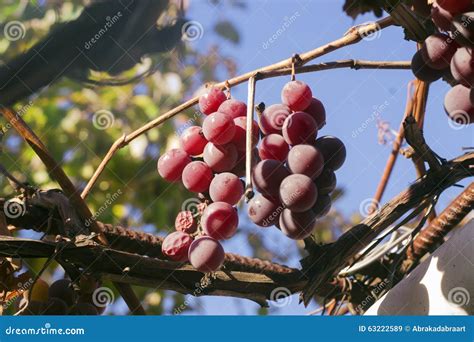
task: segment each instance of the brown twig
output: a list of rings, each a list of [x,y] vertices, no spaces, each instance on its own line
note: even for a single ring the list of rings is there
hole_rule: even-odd
[[[246,129],[246,173],[245,171],[246,177],[245,196],[247,202],[253,197],[252,177],[253,157],[254,154],[253,145],[254,140],[253,135],[253,126],[254,118],[253,120],[254,113],[255,101],[256,85],[258,74],[256,74],[249,79],[248,86],[248,101],[247,106]]]

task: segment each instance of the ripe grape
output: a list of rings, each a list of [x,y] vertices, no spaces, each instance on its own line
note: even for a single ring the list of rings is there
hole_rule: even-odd
[[[443,34],[433,34],[427,38],[424,42],[422,47],[420,51],[423,59],[429,67],[434,69],[441,70],[449,67],[452,58],[457,49],[457,45],[452,38],[447,35]]]
[[[316,223],[316,218],[314,212],[310,210],[300,213],[296,213],[286,208],[281,214],[279,220],[279,225],[282,232],[287,236],[292,239],[297,240],[304,239],[310,236],[313,230]]]
[[[423,59],[421,51],[417,51],[414,55],[412,59],[411,69],[414,75],[420,80],[427,82],[433,82],[439,79],[443,76],[444,70],[437,70],[429,67]]]
[[[175,228],[177,231],[181,231],[188,234],[191,234],[197,231],[197,221],[194,217],[193,213],[190,211],[182,211],[180,212],[179,212],[175,220]]]
[[[318,195],[318,198],[315,204],[312,209],[312,210],[316,216],[316,218],[320,218],[324,216],[330,211],[331,207],[331,197],[328,195]]]
[[[80,302],[72,306],[72,307],[69,312],[69,315],[85,315],[89,316],[98,315],[99,313],[97,309],[93,304],[84,302]]]
[[[217,88],[213,87],[208,90],[208,92],[199,97],[199,105],[200,109],[204,114],[208,115],[217,111],[219,107],[223,102],[227,100],[227,98],[224,92]]]
[[[294,174],[285,178],[280,185],[280,197],[281,201],[285,206],[287,208],[294,212],[303,212],[309,210],[316,202],[318,194],[316,186],[308,176],[300,174]]]
[[[289,151],[289,147],[282,136],[278,134],[271,134],[264,137],[261,142],[258,151],[259,155],[262,160],[271,159],[277,160],[283,162],[286,160]]]
[[[308,114],[304,112],[295,112],[285,119],[284,125],[282,130],[285,141],[290,145],[295,145],[303,143],[312,141],[316,138],[317,134],[317,124],[315,120]]]
[[[163,240],[162,247],[162,251],[164,255],[165,255],[173,261],[184,262],[188,261],[188,251],[193,239],[190,235],[181,231],[177,231],[170,234]]]
[[[453,20],[452,25],[453,36],[457,43],[462,46],[469,47],[474,47],[474,12],[467,12],[469,13],[460,14],[456,16]]]
[[[468,48],[460,48],[454,55],[451,61],[451,72],[453,76],[457,81],[466,86],[470,87],[474,85],[474,62],[472,54],[472,50]]]
[[[232,141],[236,146],[239,151],[246,151],[246,142],[247,126],[246,117],[238,117],[234,119],[235,129],[235,133],[234,137]],[[259,137],[259,129],[258,125],[256,121],[251,121],[253,122],[252,133],[253,137],[252,142],[252,147],[255,147],[257,145]]]
[[[318,191],[318,196],[321,195],[326,195],[330,193],[335,190],[337,183],[335,172],[330,169],[326,168],[325,167],[322,173],[315,181]]]
[[[206,139],[203,134],[201,127],[197,126],[191,126],[186,129],[182,134],[180,138],[180,143],[183,150],[190,155],[193,156],[201,155],[208,141]]]
[[[235,166],[237,162],[238,156],[238,152],[236,146],[232,143],[224,145],[216,145],[210,142],[206,146],[204,150],[203,158],[205,163],[215,172],[224,172],[232,170]]]
[[[260,118],[259,125],[262,132],[266,135],[274,133],[280,134],[284,123],[286,118],[292,113],[289,107],[283,104],[275,104],[266,108],[262,114]]]
[[[444,9],[452,14],[456,14],[467,11],[470,7],[472,3],[471,0],[436,0],[437,5],[438,5]]]
[[[191,161],[190,157],[184,150],[180,149],[171,149],[159,158],[157,167],[160,175],[162,177],[169,182],[176,182],[181,180],[182,174],[184,169]]]
[[[444,31],[449,31],[451,27],[451,23],[453,19],[453,15],[448,11],[441,7],[435,2],[432,6],[431,13],[432,20],[438,28],[439,28]]]
[[[213,202],[225,202],[231,205],[235,205],[239,201],[242,196],[244,192],[244,186],[241,180],[233,173],[225,172],[215,176],[210,185],[209,192],[211,198]]]
[[[48,295],[49,299],[57,298],[65,302],[69,305],[71,305],[74,303],[76,295],[72,285],[71,281],[67,279],[60,279],[51,284],[48,291]]]
[[[324,127],[326,123],[326,113],[325,108],[322,102],[316,98],[312,98],[310,105],[303,111],[313,117],[317,124],[318,129],[320,129]]]
[[[219,112],[215,112],[206,117],[203,123],[203,132],[205,137],[208,141],[218,145],[222,145],[230,142],[234,138],[235,132],[235,124],[233,120],[229,115]]]
[[[56,297],[52,297],[45,303],[44,304],[43,310],[41,314],[44,315],[66,315],[68,310],[68,305],[72,305],[72,303],[70,304],[61,299]]]
[[[281,203],[272,199],[267,198],[261,194],[256,194],[250,201],[248,205],[248,213],[249,217],[253,222],[259,226],[264,227],[268,227],[275,224],[279,219],[279,217],[284,208]]]
[[[231,172],[239,177],[245,177],[246,173],[246,160],[245,151],[238,151],[238,160],[236,165],[232,170]],[[258,151],[255,147],[252,151],[252,162],[253,168],[254,170],[256,163],[257,165],[260,160],[260,159],[258,155]]]
[[[204,273],[217,271],[221,267],[224,262],[225,256],[224,250],[221,244],[216,240],[211,237],[207,236],[201,236],[194,241],[189,249],[189,260],[193,267],[199,271]]]
[[[305,83],[301,81],[290,81],[283,87],[281,95],[282,103],[288,106],[291,110],[296,111],[302,111],[306,109],[310,105],[312,98],[312,92],[309,86]]]
[[[294,146],[290,151],[288,155],[288,159],[287,164],[290,171],[295,174],[302,174],[306,175],[312,179],[314,179],[319,176],[322,172],[324,167],[324,158],[322,153],[318,149],[311,145],[304,144]]]
[[[38,278],[36,282],[34,284],[31,290],[30,299],[34,301],[43,302],[45,302],[48,298],[49,285],[43,279],[39,278]]]
[[[257,164],[253,172],[253,181],[257,190],[265,196],[277,199],[279,195],[279,190],[281,182],[288,176],[290,175],[290,173],[283,163],[276,160],[268,159],[262,161]]]
[[[229,99],[225,101],[219,106],[219,107],[217,111],[228,115],[234,119],[238,117],[245,117],[247,113],[247,106],[244,102],[233,99]]]
[[[474,108],[471,102],[470,95],[471,90],[463,85],[458,85],[454,87],[446,94],[444,104],[445,110],[448,115],[451,119],[459,124],[467,124],[474,123]]]
[[[218,240],[227,239],[231,238],[236,232],[239,220],[237,210],[229,204],[224,202],[214,202],[207,207],[204,212],[201,219],[201,224],[205,234]]]
[[[197,193],[203,192],[207,192],[209,188],[211,182],[213,178],[213,174],[211,168],[205,163],[201,161],[193,161],[187,165],[184,169],[182,173],[182,181],[184,185],[189,191]]]
[[[329,168],[333,170],[337,170],[344,164],[346,157],[346,148],[341,140],[333,136],[324,136],[317,139],[315,143],[315,146],[323,155],[325,167]]]

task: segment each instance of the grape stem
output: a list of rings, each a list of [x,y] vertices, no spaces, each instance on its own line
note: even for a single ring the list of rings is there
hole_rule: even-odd
[[[247,203],[254,195],[252,182],[253,150],[253,121],[255,101],[255,95],[256,85],[258,74],[256,74],[249,79],[248,86],[248,101],[247,105],[246,128],[246,177],[245,196]]]

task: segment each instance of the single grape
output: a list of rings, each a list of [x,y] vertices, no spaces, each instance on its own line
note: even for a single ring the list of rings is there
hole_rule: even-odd
[[[312,179],[316,178],[322,173],[324,166],[324,158],[322,153],[314,146],[305,144],[293,146],[288,155],[288,159],[287,164],[290,171],[294,174],[302,174],[306,175]]]
[[[429,67],[423,59],[422,54],[421,56],[421,51],[417,51],[414,55],[412,61],[411,68],[414,75],[420,80],[426,82],[433,82],[439,79],[443,76],[444,70],[437,70]]]
[[[192,242],[193,242],[193,238],[188,234],[181,231],[177,231],[168,235],[163,241],[162,246],[162,250],[163,254],[169,258],[174,261],[181,262],[188,262],[188,254],[189,248]]]
[[[175,220],[175,230],[183,232],[189,234],[196,232],[197,228],[197,221],[192,212],[188,210],[187,211],[183,211],[179,212]]]
[[[318,195],[326,195],[330,193],[335,190],[337,183],[335,172],[328,168],[324,168],[322,173],[315,181],[318,191]]]
[[[250,219],[257,225],[263,227],[268,227],[274,225],[279,219],[279,217],[284,208],[282,204],[272,199],[267,198],[261,194],[258,194],[249,201],[248,208],[248,214]]]
[[[421,55],[426,64],[431,68],[438,70],[445,69],[450,66],[450,62],[458,47],[454,40],[445,34],[433,34],[428,37],[424,42],[421,49]]]
[[[65,302],[65,301],[61,299],[56,297],[52,297],[45,303],[44,304],[43,310],[41,314],[44,315],[66,315],[68,310],[68,306],[73,304],[69,304]]]
[[[231,172],[239,177],[245,177],[246,175],[246,158],[245,151],[238,151],[238,160],[236,165],[232,170]],[[252,161],[253,169],[255,169],[255,167],[260,161],[259,154],[258,156],[258,151],[255,147],[252,151]]]
[[[236,146],[232,143],[224,145],[216,145],[210,142],[206,146],[204,150],[203,158],[205,163],[215,172],[222,172],[231,171],[235,166],[238,160],[238,152]]]
[[[322,102],[316,98],[312,98],[312,100],[310,104],[304,111],[306,113],[310,115],[316,121],[318,129],[320,129],[324,127],[326,123],[326,111],[324,106]]]
[[[204,94],[200,96],[199,101],[199,105],[201,112],[207,115],[216,112],[222,103],[227,100],[227,98],[224,92],[218,88],[212,87]]]
[[[222,145],[230,142],[234,138],[235,132],[235,124],[233,120],[229,115],[219,112],[215,112],[206,117],[203,123],[203,133],[205,137],[208,141],[218,145]]]
[[[458,124],[463,125],[474,123],[474,108],[471,102],[470,96],[471,90],[463,85],[456,85],[447,93],[445,97],[444,104],[445,110],[449,117]]]
[[[237,210],[229,204],[224,202],[214,202],[207,207],[201,219],[201,225],[206,235],[218,240],[228,239],[232,237],[236,232],[239,220]]]
[[[191,126],[186,129],[182,134],[180,138],[180,143],[183,150],[187,153],[192,156],[197,156],[202,154],[205,147],[208,142],[204,136],[201,127],[197,126]]]
[[[212,181],[209,189],[209,193],[211,198],[213,202],[225,202],[231,205],[235,205],[239,201],[242,196],[244,192],[244,186],[241,180],[234,174],[229,172],[227,172],[216,175]]]
[[[456,41],[459,45],[467,47],[472,48],[474,47],[474,12],[467,12],[469,13],[460,14],[456,16],[453,20],[452,25],[453,36]]]
[[[193,161],[187,165],[184,169],[182,173],[182,181],[184,185],[189,191],[197,193],[206,192],[208,191],[211,182],[213,178],[213,174],[211,169],[205,162],[199,161]]]
[[[99,314],[97,308],[93,305],[89,303],[84,302],[80,302],[71,307],[69,311],[69,315],[75,315],[94,316]]]
[[[453,19],[453,15],[448,11],[441,7],[435,2],[432,6],[431,13],[432,20],[437,27],[444,31],[449,31],[451,27],[451,24]]]
[[[275,134],[280,134],[284,123],[286,118],[291,114],[291,110],[288,106],[281,104],[275,104],[266,108],[263,112],[260,118],[259,123],[260,128],[264,135]]]
[[[246,117],[238,117],[234,119],[235,129],[235,133],[234,137],[232,141],[236,146],[239,151],[246,151],[246,142],[247,128]],[[253,137],[252,142],[252,147],[255,147],[257,145],[259,138],[259,129],[258,125],[256,121],[253,121],[252,132]]]
[[[454,78],[460,83],[468,87],[472,87],[474,84],[474,60],[472,54],[472,50],[468,48],[458,48],[451,61],[451,72]]]
[[[346,150],[345,146],[341,140],[333,136],[324,136],[317,139],[315,143],[315,146],[323,155],[325,167],[329,168],[333,170],[337,170],[344,164],[346,157]]]
[[[184,169],[191,161],[190,157],[184,150],[180,149],[171,149],[159,158],[157,167],[160,175],[162,177],[169,182],[176,182],[181,180],[182,174]]]
[[[471,0],[436,0],[437,5],[444,9],[452,14],[456,14],[464,12],[468,10],[472,4]]]
[[[221,244],[216,240],[211,237],[207,236],[201,236],[194,241],[189,249],[189,258],[190,262],[194,268],[203,273],[214,272],[220,269],[224,262],[225,256],[224,250]]]
[[[281,182],[288,176],[290,175],[290,173],[283,163],[276,160],[269,159],[261,161],[257,164],[253,172],[253,181],[255,186],[258,191],[267,197],[278,199],[279,195],[279,190]]]
[[[228,99],[221,104],[217,111],[228,115],[234,119],[240,117],[245,117],[247,113],[247,106],[244,102],[233,99]]]
[[[317,218],[320,218],[328,214],[331,208],[332,200],[331,202],[331,197],[328,195],[318,195],[318,198],[315,204],[312,209]]]
[[[277,134],[271,134],[264,137],[261,142],[258,151],[259,155],[262,160],[271,159],[277,160],[283,162],[285,161],[288,155],[289,150],[289,146],[281,135]]]
[[[74,289],[73,289],[71,281],[67,279],[59,279],[50,285],[48,292],[49,299],[58,298],[70,305],[74,303],[76,296]]]
[[[287,208],[294,212],[303,212],[311,209],[316,202],[318,196],[317,187],[308,176],[300,174],[294,174],[285,178],[280,185],[280,198],[283,205]]]
[[[34,284],[31,290],[30,299],[34,301],[42,302],[46,302],[48,298],[49,286],[43,279],[39,278],[38,278]]]
[[[296,111],[304,111],[310,104],[312,100],[312,92],[309,86],[305,83],[301,81],[290,81],[283,87],[281,95],[282,103],[288,106],[291,110]]]
[[[314,212],[310,210],[300,213],[296,213],[286,208],[281,214],[279,220],[279,225],[282,232],[288,237],[295,240],[299,240],[307,238],[311,235],[316,223],[316,218]]]
[[[304,143],[312,141],[316,138],[317,134],[317,125],[315,120],[308,114],[304,112],[295,112],[285,119],[284,125],[282,130],[285,141],[290,145],[295,145]]]

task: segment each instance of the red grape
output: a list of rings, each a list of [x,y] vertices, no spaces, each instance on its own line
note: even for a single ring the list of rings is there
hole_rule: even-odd
[[[307,142],[312,141],[316,138],[317,134],[317,124],[315,120],[308,114],[304,112],[295,112],[285,119],[284,125],[282,130],[285,141],[290,145],[295,145]]]
[[[218,240],[227,239],[231,238],[236,232],[239,220],[237,210],[229,204],[224,202],[214,202],[207,207],[204,212],[201,219],[201,224],[205,234]]]
[[[423,59],[422,54],[421,56],[421,51],[417,51],[414,55],[412,59],[411,69],[413,73],[418,79],[428,83],[433,82],[439,79],[443,76],[444,70],[437,70],[429,67]]]
[[[329,168],[333,170],[337,170],[344,164],[346,157],[346,148],[341,140],[333,136],[324,136],[316,140],[315,146],[323,155],[325,167]]]
[[[229,115],[219,112],[215,112],[206,117],[203,123],[203,132],[206,139],[210,142],[214,143],[218,145],[222,145],[230,142],[234,138],[235,132],[235,124],[233,120]]]
[[[281,201],[285,206],[287,208],[294,212],[303,212],[309,210],[316,202],[318,194],[316,186],[308,176],[299,174],[294,174],[285,178],[280,185],[280,197]]]
[[[295,174],[302,174],[306,175],[312,179],[314,179],[319,176],[322,172],[324,167],[324,160],[323,155],[318,149],[311,145],[302,145],[295,145],[290,151],[288,155],[288,159],[287,164],[290,171]]]
[[[73,304],[75,300],[76,294],[73,288],[70,280],[66,279],[59,279],[50,285],[48,292],[49,299],[58,298],[65,302],[69,305]]]
[[[197,221],[194,217],[193,213],[190,211],[182,211],[180,212],[179,212],[175,220],[175,228],[177,231],[181,231],[190,234],[196,232],[197,228]]]
[[[289,151],[289,147],[282,136],[278,134],[271,134],[264,137],[261,142],[259,148],[259,155],[262,160],[271,159],[277,160],[283,162],[286,160]]]
[[[423,59],[429,67],[434,69],[441,70],[449,67],[452,58],[458,47],[454,40],[447,35],[443,34],[433,34],[427,38],[424,42],[422,47],[420,51]]]
[[[213,171],[218,172],[224,172],[232,170],[235,166],[237,162],[238,157],[238,153],[237,149],[235,145],[231,143],[224,145],[216,145],[210,142],[206,146],[204,150],[203,158],[206,163],[210,166]]]
[[[316,218],[320,218],[324,216],[330,211],[331,207],[331,197],[328,195],[318,195],[318,198],[315,204],[312,209],[312,210],[316,216]]]
[[[259,226],[264,227],[268,227],[275,224],[279,219],[279,217],[284,208],[280,203],[272,199],[268,199],[261,194],[256,194],[250,201],[248,205],[248,213],[249,217],[253,222]]]
[[[245,117],[247,113],[247,106],[244,102],[233,99],[228,99],[221,104],[217,111],[223,113],[224,113],[230,116],[234,119],[238,117]]]
[[[266,135],[274,133],[280,134],[286,118],[291,114],[290,108],[288,106],[281,104],[275,104],[266,108],[262,114],[260,118],[259,125],[262,132]]]
[[[181,180],[182,174],[184,169],[191,161],[190,157],[184,150],[180,149],[171,149],[159,158],[157,167],[160,175],[162,177],[169,182],[176,182]]]
[[[312,98],[312,92],[309,86],[305,82],[295,80],[287,83],[283,88],[281,95],[282,103],[288,106],[291,110],[296,111],[302,111],[306,109],[310,105]]]
[[[224,249],[220,243],[211,237],[207,236],[203,236],[198,238],[194,241],[189,249],[189,260],[193,267],[199,271],[204,273],[217,271],[222,265],[224,261],[225,257]]]
[[[184,185],[189,191],[197,193],[203,192],[207,192],[209,188],[211,182],[213,178],[213,174],[211,168],[205,163],[201,161],[193,161],[187,165],[183,171],[182,176],[182,181]]]
[[[292,239],[297,240],[304,239],[310,236],[315,226],[316,222],[316,218],[314,212],[310,210],[300,213],[295,213],[289,210],[290,209],[285,209],[281,214],[279,220],[279,225],[282,232],[287,236]]]
[[[239,151],[246,151],[246,140],[247,128],[246,117],[238,117],[234,119],[235,129],[235,133],[234,137],[232,141],[236,146]],[[252,142],[252,147],[255,147],[257,145],[259,137],[259,129],[258,125],[256,121],[251,121],[253,122],[252,133],[253,137]]]
[[[275,160],[269,159],[261,161],[257,164],[253,172],[253,181],[257,190],[265,196],[277,199],[279,195],[279,190],[281,182],[290,174],[284,164]]]
[[[326,123],[326,113],[325,108],[322,102],[316,98],[312,98],[310,105],[303,111],[313,117],[317,124],[318,129],[320,129],[324,127]]]
[[[245,177],[246,173],[246,160],[245,151],[238,151],[238,160],[236,166],[230,171],[239,177]],[[256,166],[260,160],[259,156],[258,155],[258,151],[255,147],[252,151],[252,161],[253,169],[255,168],[255,164]]]
[[[443,8],[441,7],[435,2],[432,6],[431,14],[432,20],[438,28],[439,28],[444,31],[449,31],[451,27],[451,23],[453,19],[453,15],[449,12]]]
[[[450,90],[446,95],[444,103],[445,110],[448,115],[451,119],[459,124],[467,124],[474,123],[474,108],[471,102],[470,95],[471,90],[463,85],[457,85]]]
[[[324,169],[321,175],[317,178],[316,177],[315,183],[318,189],[318,196],[321,195],[325,195],[330,193],[335,190],[337,182],[335,173],[331,169],[325,168]]]
[[[208,115],[217,111],[219,107],[223,102],[227,100],[227,98],[224,92],[217,88],[213,87],[208,90],[208,92],[199,97],[199,105],[200,109],[204,114]]]
[[[168,235],[163,241],[162,246],[162,250],[163,254],[173,261],[184,262],[188,262],[188,252],[191,245],[194,239],[188,234],[180,231],[176,231]]]
[[[197,126],[191,126],[186,129],[182,134],[180,138],[181,148],[190,155],[193,156],[201,155],[208,141],[204,137],[201,127]]]
[[[213,202],[225,202],[231,205],[235,205],[239,201],[242,196],[244,192],[244,186],[241,180],[233,173],[225,172],[215,176],[210,185],[209,192],[211,198]]]
[[[474,12],[467,12],[469,13],[460,14],[456,16],[453,20],[452,25],[452,29],[453,33],[452,35],[456,41],[459,45],[472,48],[474,45]]]
[[[467,11],[470,7],[472,3],[471,0],[436,0],[437,5],[438,5],[447,11],[453,14],[456,14],[461,13]]]
[[[451,61],[451,72],[453,76],[457,81],[466,86],[470,87],[474,85],[474,60],[472,54],[472,50],[468,48],[460,48],[454,55]]]

